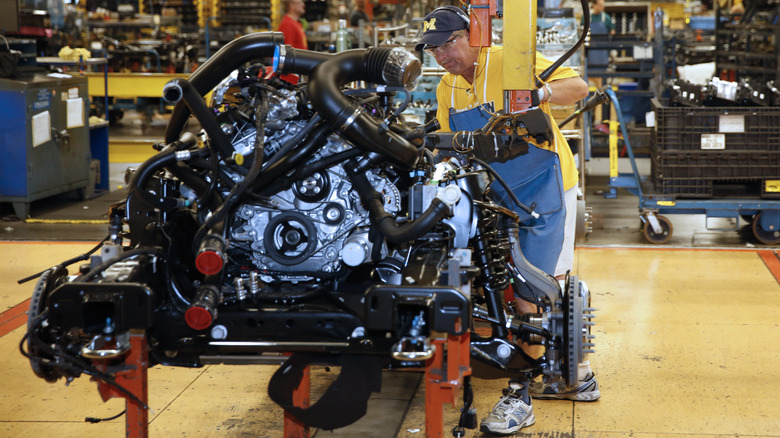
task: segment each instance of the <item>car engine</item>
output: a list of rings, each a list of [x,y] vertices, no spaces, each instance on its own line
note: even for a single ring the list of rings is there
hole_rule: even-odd
[[[283,370],[319,362],[340,364],[348,386],[358,381],[367,391],[335,391],[317,408],[294,411],[303,423],[332,430],[362,417],[369,393],[377,390],[379,370],[424,366],[435,352],[431,339],[437,333],[467,337],[473,375],[500,378],[521,374],[577,382],[577,366],[591,347],[589,291],[572,275],[562,291],[557,281],[526,262],[517,243],[518,214],[491,201],[489,187],[494,178],[487,163],[461,158],[444,160],[431,151],[446,149],[457,135],[432,133],[436,126],[406,123],[401,113],[422,73],[418,58],[401,48],[356,49],[333,55],[290,48],[278,33],[257,33],[238,38],[214,55],[189,78],[172,80],[163,91],[163,97],[176,105],[164,140],[154,146],[159,151],[130,175],[127,198],[111,208],[108,238],[92,252],[43,271],[33,293],[24,350],[36,375],[50,382],[87,374],[107,384],[117,386],[109,371],[131,351],[130,336],[140,334],[148,346],[151,364],[196,367],[230,357],[258,358],[271,353],[293,353]],[[269,383],[270,396],[284,407],[296,382],[287,382],[284,371]],[[538,313],[515,315],[513,298],[520,297],[538,305]],[[518,340],[545,346],[545,355],[532,359],[518,347]],[[202,129],[197,136],[184,129],[193,115]],[[510,135],[511,149],[522,155],[522,140]],[[72,274],[67,266],[84,261]]]

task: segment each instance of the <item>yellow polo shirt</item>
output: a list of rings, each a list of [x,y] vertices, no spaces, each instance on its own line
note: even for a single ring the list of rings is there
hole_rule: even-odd
[[[478,64],[473,85],[468,83],[463,77],[446,73],[442,78],[437,89],[437,118],[441,126],[441,131],[446,132],[451,131],[449,123],[449,108],[454,108],[458,111],[472,108],[493,102],[493,111],[503,110],[504,95],[502,82],[503,62],[503,46],[493,46],[489,48],[482,48],[478,60]],[[578,184],[578,170],[571,150],[566,140],[552,117],[549,104],[545,102],[540,105],[541,109],[551,117],[552,127],[554,134],[554,141],[545,148],[556,152],[559,156],[561,164],[564,190],[568,190]],[[559,67],[547,81],[551,82],[560,79],[580,76],[570,67]],[[536,57],[536,75],[540,74],[553,63],[537,52]]]

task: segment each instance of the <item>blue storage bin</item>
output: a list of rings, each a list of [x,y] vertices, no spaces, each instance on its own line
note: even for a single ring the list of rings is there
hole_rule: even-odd
[[[694,30],[715,30],[715,16],[690,16],[689,27]]]

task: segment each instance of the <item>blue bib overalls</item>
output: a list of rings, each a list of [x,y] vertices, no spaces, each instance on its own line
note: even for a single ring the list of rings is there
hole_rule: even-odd
[[[530,263],[549,275],[553,276],[564,238],[565,207],[563,200],[563,185],[559,158],[556,153],[529,144],[529,151],[504,163],[496,162],[489,164],[507,184],[518,200],[539,214],[539,218],[534,218],[512,201],[501,184],[497,182],[491,183],[492,198],[495,202],[516,212],[520,218],[519,240],[522,253]],[[451,131],[473,131],[483,128],[490,118],[489,113],[479,106],[474,108],[457,112],[450,108],[449,121]]]

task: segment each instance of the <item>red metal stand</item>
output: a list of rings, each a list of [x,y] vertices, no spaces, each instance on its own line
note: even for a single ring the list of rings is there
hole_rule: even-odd
[[[447,339],[439,338],[433,340],[436,350],[433,357],[426,362],[425,375],[426,438],[440,438],[444,437],[442,405],[446,403],[455,407],[458,400],[459,393],[464,377],[471,374],[470,361],[470,336],[468,332],[462,335],[448,335]]]
[[[309,438],[309,427],[287,412],[284,412],[284,438]],[[306,367],[303,372],[303,377],[298,387],[293,392],[293,404],[298,407],[305,408],[309,407],[310,403],[310,368]]]
[[[124,361],[124,369],[113,374],[117,383],[131,392],[144,404],[148,404],[148,347],[144,332],[133,332],[130,336],[131,347]],[[148,410],[143,406],[116,388],[102,381],[98,381],[98,390],[103,400],[106,401],[115,397],[126,398],[126,438],[148,438]],[[106,371],[106,361],[95,361],[101,370]]]
[[[432,340],[437,349],[432,358],[426,362],[425,371],[426,438],[440,438],[444,437],[442,408],[444,404],[456,405],[464,377],[471,374],[469,345],[470,333],[459,335],[450,335]],[[130,334],[131,348],[124,360],[121,370],[113,374],[117,384],[125,388],[133,394],[144,404],[148,404],[148,347],[144,332]],[[104,402],[116,397],[126,398],[126,438],[149,438],[148,411],[144,406],[113,386],[98,380],[98,390]],[[284,437],[289,438],[308,438],[310,433],[309,427],[286,412],[284,416]],[[306,409],[310,404],[310,370],[307,366],[300,384],[293,392],[293,404]],[[107,371],[107,361],[96,361],[96,365],[103,371]]]

